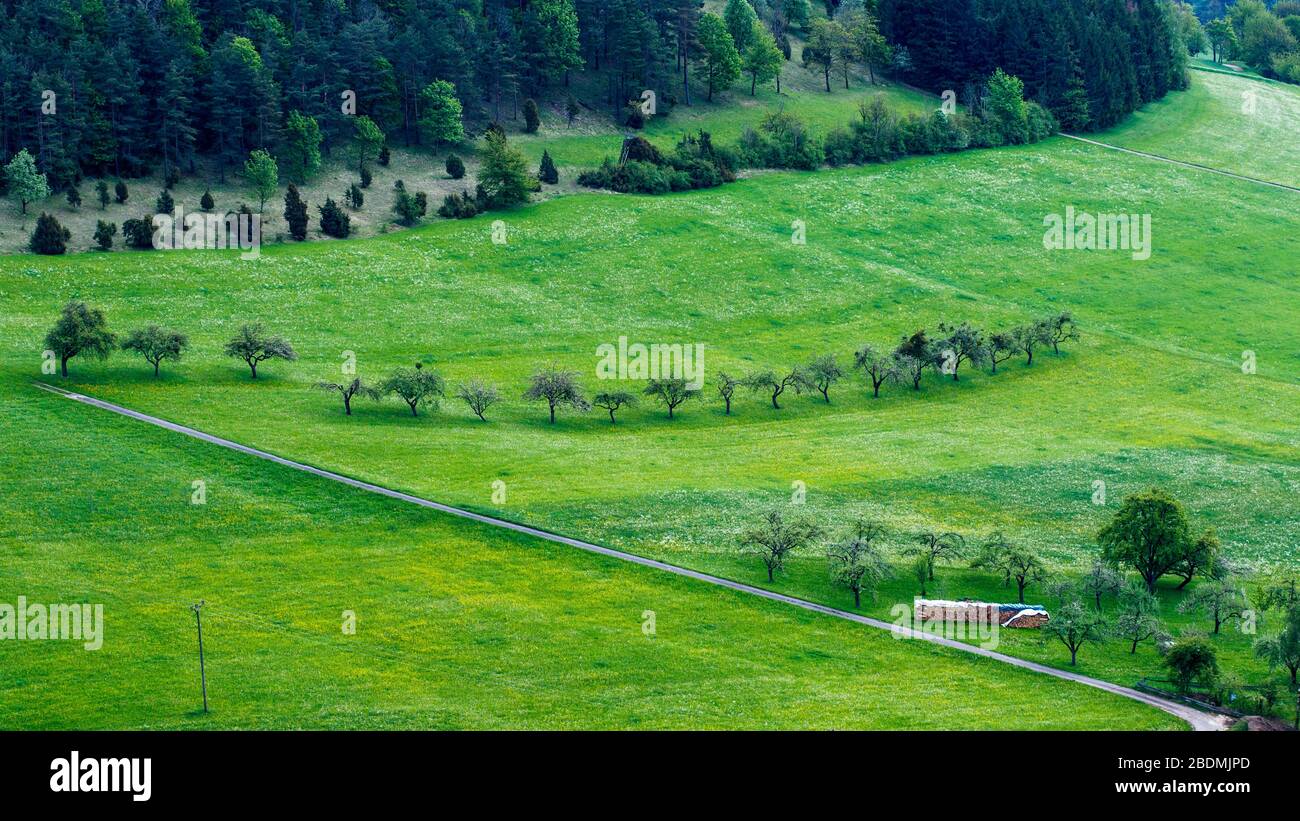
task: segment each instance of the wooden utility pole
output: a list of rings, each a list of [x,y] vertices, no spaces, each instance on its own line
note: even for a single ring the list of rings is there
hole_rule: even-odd
[[[199,602],[191,606],[196,618],[196,626],[197,630],[203,704],[203,709],[205,714],[209,712],[208,707],[208,701],[206,691],[206,681],[200,611],[205,603],[204,599]]]

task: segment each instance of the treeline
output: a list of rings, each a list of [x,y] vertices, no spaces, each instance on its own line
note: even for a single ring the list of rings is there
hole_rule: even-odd
[[[1170,90],[1187,88],[1186,53],[1172,3],[1162,0],[879,0],[880,30],[896,48],[905,50],[904,75],[920,86],[938,93],[952,89],[963,103],[978,111],[983,81],[998,67],[1024,81],[1026,97],[1047,106],[1067,130],[1091,130],[1109,127],[1140,106],[1164,96]]]
[[[826,404],[831,404],[830,390],[855,370],[863,374],[875,399],[885,384],[899,384],[918,391],[927,372],[959,382],[961,366],[988,366],[995,375],[999,365],[1020,354],[1032,366],[1035,352],[1049,347],[1058,354],[1061,344],[1080,338],[1074,315],[1065,311],[990,333],[965,321],[959,324],[940,323],[932,336],[925,328],[903,337],[893,349],[864,343],[854,354],[852,365],[842,364],[834,353],[826,353],[784,370],[761,369],[740,378],[723,371],[716,376],[715,389],[729,417],[737,390],[744,388],[781,410],[780,398],[788,391],[819,395]],[[139,352],[158,376],[162,361],[178,362],[189,347],[188,335],[156,324],[136,329],[124,341],[108,328],[106,314],[77,299],[67,304],[45,340],[49,374],[56,363],[62,376],[68,376],[68,361],[79,356],[105,360],[117,349]],[[619,410],[638,404],[637,393],[607,389],[589,398],[576,373],[549,364],[533,373],[523,399],[547,402],[550,422],[555,424],[557,408],[567,408],[586,413],[596,406],[607,411],[612,425]],[[414,369],[400,369],[382,383],[373,385],[358,377],[345,383],[320,383],[316,386],[341,393],[346,414],[351,416],[353,396],[380,397],[393,392],[404,399],[415,416],[420,401],[446,398],[446,383],[439,374],[416,363]],[[258,364],[270,360],[296,361],[297,353],[286,339],[268,332],[260,322],[243,324],[223,349],[225,355],[243,360],[256,380]],[[641,393],[664,405],[670,419],[684,402],[703,399],[703,379],[697,385],[679,375],[648,379]],[[500,389],[474,379],[456,393],[482,421],[488,407],[501,399]]]
[[[617,117],[635,115],[642,90],[656,88],[661,112],[728,86],[744,75],[750,87],[780,79],[780,66],[791,57],[791,36],[804,38],[803,63],[827,78],[838,70],[847,85],[850,67],[897,73],[933,89],[962,89],[977,109],[984,82],[997,66],[1025,81],[1028,98],[1041,101],[1070,128],[1100,127],[1183,82],[1182,55],[1169,38],[1169,6],[1162,0],[1087,0],[1077,5],[1036,0],[850,0],[811,7],[808,0],[728,0],[722,17],[703,13],[701,0],[200,0],[4,0],[5,17],[0,22],[0,161],[28,148],[56,192],[88,176],[196,173],[200,157],[212,161],[216,177],[239,167],[254,149],[279,157],[288,177],[298,182],[325,156],[352,142],[360,116],[388,143],[449,145],[527,107],[536,122],[536,100],[553,99],[570,120],[584,108],[573,98],[573,73],[588,72],[582,93]]]
[[[1209,52],[1214,61],[1239,60],[1264,76],[1292,83],[1300,83],[1300,0],[1278,0],[1270,8],[1258,0],[1242,0],[1225,8],[1215,4],[1201,4],[1196,11],[1206,21],[1204,27],[1188,27],[1189,44],[1198,45],[1200,50]]]

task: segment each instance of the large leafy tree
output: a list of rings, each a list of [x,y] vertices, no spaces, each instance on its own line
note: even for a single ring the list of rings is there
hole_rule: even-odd
[[[105,316],[101,309],[91,309],[84,301],[72,300],[65,305],[58,320],[45,337],[45,346],[59,358],[62,377],[68,376],[67,362],[72,358],[84,354],[102,360],[106,359],[116,346],[116,336],[108,330]]]
[[[5,167],[5,174],[10,198],[19,202],[21,212],[25,214],[28,203],[44,199],[50,195],[50,189],[45,175],[39,172],[34,159],[24,147],[13,157]]]
[[[700,18],[697,34],[699,51],[696,57],[697,75],[707,84],[707,100],[712,101],[715,92],[726,90],[739,79],[741,72],[741,61],[740,56],[722,18],[710,13],[705,13]]]
[[[761,23],[755,20],[752,25],[752,33],[741,55],[743,71],[751,77],[751,96],[755,95],[758,84],[764,84],[778,77],[784,62],[784,57],[774,38]]]
[[[1098,534],[1103,558],[1112,563],[1131,567],[1139,573],[1149,590],[1154,592],[1159,578],[1174,569],[1184,558],[1191,542],[1188,520],[1181,504],[1166,492],[1156,488],[1128,496],[1111,521]]]
[[[322,136],[317,119],[292,110],[286,119],[281,156],[284,160],[286,175],[294,182],[303,183],[320,168],[321,160],[321,148]]]
[[[534,72],[534,80],[539,86],[556,77],[564,76],[567,84],[567,72],[584,64],[580,52],[578,19],[572,0],[532,0],[525,11],[523,28],[524,46],[529,58],[528,63]]]
[[[755,32],[754,25],[758,22],[758,18],[749,0],[727,0],[723,15],[724,22],[738,52],[743,54],[748,49]]]
[[[419,122],[422,137],[436,148],[450,145],[461,142],[465,136],[462,118],[463,109],[453,84],[444,80],[434,80],[421,91],[422,108]]]
[[[259,200],[259,213],[264,212],[265,202],[273,196],[277,190],[279,174],[278,165],[274,157],[262,150],[253,150],[244,166],[244,176],[253,194]]]

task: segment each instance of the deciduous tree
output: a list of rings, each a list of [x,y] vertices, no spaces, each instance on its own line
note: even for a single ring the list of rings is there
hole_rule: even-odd
[[[115,335],[108,330],[103,310],[89,308],[84,301],[74,300],[65,304],[60,316],[45,338],[45,346],[59,358],[62,377],[68,376],[67,362],[74,357],[85,353],[103,362],[117,345]]]
[[[296,361],[298,356],[289,342],[280,336],[268,334],[262,322],[243,324],[237,334],[225,344],[223,350],[225,355],[243,360],[250,368],[252,379],[257,379],[257,367],[261,362],[274,359],[289,361]]]
[[[146,327],[134,330],[121,345],[122,350],[139,352],[153,368],[155,378],[159,375],[161,361],[179,361],[189,345],[188,337],[184,334],[173,330],[163,328],[155,324],[151,324]]]

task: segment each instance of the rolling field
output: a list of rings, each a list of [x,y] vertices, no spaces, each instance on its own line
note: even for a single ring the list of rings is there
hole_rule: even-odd
[[[447,519],[440,514],[355,491],[41,394],[9,403],[5,431],[42,445],[10,451],[6,504],[0,590],[11,605],[18,590],[32,601],[87,601],[105,605],[103,648],[90,653],[75,642],[4,641],[0,647],[0,729],[386,728],[465,729],[502,728],[959,728],[1176,729],[1184,725],[1170,716],[1118,697],[931,646],[602,557]],[[206,598],[203,620],[211,714],[201,713],[194,628],[187,603]],[[190,486],[196,476],[207,482],[206,505],[191,505]],[[341,631],[345,609],[356,613],[355,636]],[[646,610],[654,612],[654,636],[642,632]]]
[[[37,391],[43,335],[64,302],[77,297],[103,308],[118,333],[155,321],[189,332],[195,351],[155,380],[144,362],[119,352],[106,363],[73,359],[68,387],[366,480],[767,587],[760,560],[737,554],[737,534],[768,508],[789,506],[795,482],[808,490],[801,512],[836,529],[860,516],[883,521],[893,548],[923,529],[957,530],[976,542],[997,529],[1039,551],[1060,573],[1080,570],[1096,552],[1094,535],[1128,493],[1159,484],[1186,502],[1194,527],[1216,526],[1230,558],[1255,568],[1300,562],[1300,351],[1297,195],[1058,139],[1034,146],[805,174],[762,174],[720,189],[654,198],[593,194],[367,240],[264,249],[261,261],[192,252],[0,259],[0,381],[15,399],[19,421],[0,430],[0,443],[21,459],[27,485],[4,495],[0,541],[70,547],[65,530],[101,546],[72,565],[100,593],[120,589],[104,579],[147,579],[121,606],[158,624],[162,608],[205,593],[205,581],[231,585],[227,607],[289,624],[281,637],[242,638],[241,678],[274,692],[255,660],[282,651],[314,664],[298,637],[342,610],[338,552],[366,546],[357,579],[377,578],[357,612],[416,595],[411,578],[484,592],[485,578],[527,581],[537,619],[583,602],[583,620],[614,623],[638,642],[640,605],[628,588],[671,589],[685,609],[738,620],[716,634],[770,636],[751,619],[809,620],[762,604],[717,608],[674,581],[359,499],[104,419]],[[729,418],[713,390],[717,373],[786,368],[831,351],[846,365],[863,341],[891,347],[901,335],[948,319],[997,328],[1071,309],[1084,329],[1080,342],[984,373],[964,369],[958,383],[930,374],[919,393],[891,385],[875,400],[857,376],[832,388],[831,401],[787,393],[778,412],[763,397],[740,393]],[[577,371],[588,392],[640,386],[596,380],[596,347],[625,335],[631,342],[705,344],[706,395],[671,419],[648,403],[622,413],[616,427],[599,410],[547,424],[545,408],[520,399],[531,370],[549,362]],[[561,698],[556,684],[499,711],[482,707],[497,679],[463,702],[417,689],[409,641],[387,633],[394,696],[331,648],[301,694],[304,726],[406,726],[412,698],[459,726],[540,726],[540,700]],[[351,418],[312,382],[338,378],[345,352],[355,352],[360,376],[377,381],[394,367],[422,360],[454,384],[475,376],[499,384],[506,399],[481,422],[453,400],[415,419],[401,403],[358,401]],[[1043,218],[1075,210],[1151,214],[1152,257],[1135,261],[1128,252],[1044,250]],[[185,541],[188,485],[196,471],[226,472],[263,490],[247,515],[222,519],[238,537],[199,531],[190,556],[157,558]],[[820,622],[800,626],[837,649],[823,699],[802,715],[758,708],[773,726],[858,726],[844,717],[878,705],[890,684],[858,703],[825,707],[863,676],[839,643],[873,640]],[[259,320],[292,340],[302,361],[264,364],[256,381],[219,350],[241,322]],[[613,726],[713,726],[732,713],[702,694],[694,722],[623,689],[633,707],[610,705]],[[1150,646],[1132,657],[1114,644],[1081,654],[1079,671],[1127,684],[1160,668]],[[771,587],[843,607],[849,597],[827,584],[823,557],[801,555]],[[60,590],[70,563],[29,552],[1,570],[29,590]],[[946,726],[1003,726],[1052,713],[944,703]],[[1006,598],[987,575],[940,569],[941,595]],[[1231,633],[1215,638],[1231,667],[1258,682],[1266,673],[1249,658],[1249,637]],[[554,649],[553,683],[591,662],[576,634]],[[1003,650],[1063,666],[1063,649],[1012,635]],[[342,671],[373,696],[358,714],[337,712]],[[810,671],[782,649],[768,675],[804,686]],[[462,628],[496,617],[478,611],[427,641],[441,659]],[[899,578],[867,608],[882,614],[917,591]],[[869,726],[917,726],[918,715],[892,704]],[[457,566],[432,566],[421,544],[447,541]],[[891,673],[912,664],[884,637],[877,657]],[[409,599],[384,627],[410,624],[428,601]],[[230,718],[238,725],[283,725],[293,708],[272,718],[246,712]],[[56,679],[54,668],[0,666],[0,675]],[[1291,174],[1285,158],[1254,169],[1255,176]],[[1180,594],[1163,593],[1172,626],[1194,623],[1173,611]],[[558,715],[585,716],[580,699],[548,708]],[[1205,115],[1188,128],[1226,129],[1225,120]],[[792,221],[807,223],[807,245],[791,243]],[[173,663],[167,652],[140,639],[161,667]],[[506,222],[507,244],[490,241],[495,219]],[[1091,721],[1098,715],[1070,704],[1069,720]],[[1091,503],[1096,480],[1106,483],[1106,506]],[[721,676],[735,671],[730,661],[703,661]],[[147,548],[124,563],[134,533]],[[929,665],[906,682],[940,679]],[[170,492],[183,513],[156,507]],[[320,606],[304,617],[292,610],[302,600]],[[496,480],[506,483],[505,502],[491,499]],[[495,669],[479,655],[462,666]],[[180,702],[159,708],[175,722]]]
[[[1192,87],[1186,92],[1173,94],[1134,113],[1121,124],[1094,137],[1100,141],[1292,186],[1300,186],[1300,142],[1295,138],[1300,129],[1300,87],[1276,81],[1232,76],[1219,69],[1191,71]]]

